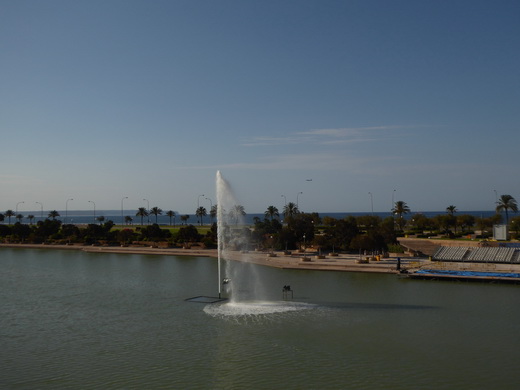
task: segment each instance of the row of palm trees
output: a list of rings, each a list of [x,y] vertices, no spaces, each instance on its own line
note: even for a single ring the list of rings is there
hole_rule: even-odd
[[[506,225],[510,219],[508,214],[509,210],[514,212],[518,212],[518,206],[516,201],[514,197],[507,194],[505,194],[500,196],[500,197],[496,203],[496,212],[498,213],[505,212],[506,220]],[[392,213],[398,216],[398,218],[402,218],[404,214],[410,213],[410,209],[404,201],[397,201],[392,209]],[[447,213],[451,215],[458,211],[455,205],[451,205],[446,208]]]
[[[222,212],[226,214],[229,220],[237,224],[241,217],[246,215],[245,209],[243,205],[237,204],[232,207],[230,211],[222,210]],[[283,211],[284,218],[294,216],[300,212],[297,205],[293,202],[289,202],[284,208]],[[278,218],[280,215],[279,211],[277,207],[270,205],[267,209],[264,214],[266,218],[273,220],[274,218]],[[197,216],[198,221],[202,226],[203,218],[208,215],[206,207],[201,206],[196,209],[195,215]],[[209,215],[211,219],[211,223],[217,217],[218,213],[218,205],[212,205]]]
[[[22,214],[18,213],[17,215],[13,210],[8,209],[5,213],[1,214],[0,212],[0,222],[5,220],[3,219],[8,218],[8,224],[11,224],[11,218],[14,217],[19,221],[17,222],[21,222],[21,220],[25,218]],[[55,218],[60,216],[60,215],[56,210],[52,210],[54,211],[49,212],[48,217],[53,219],[54,220]],[[28,218],[31,224],[35,218],[35,216],[31,214],[26,217]]]
[[[237,225],[240,218],[246,215],[244,206],[240,205],[234,205],[227,213],[228,218],[233,221]],[[203,217],[208,215],[206,208],[201,206],[196,209],[195,215],[197,216],[198,221],[202,226],[203,221]],[[212,205],[209,215],[211,219],[211,223],[213,223],[213,220],[217,217],[218,213],[218,205]],[[222,210],[223,213],[226,213],[226,210]]]
[[[159,214],[160,215],[162,215],[163,211],[161,208],[157,207],[153,207],[149,210],[143,207],[139,207],[137,211],[136,216],[140,217],[141,219],[141,225],[143,225],[143,221],[144,217],[147,217],[154,214],[156,223],[157,223]],[[174,211],[170,210],[164,214],[170,218],[170,226],[172,222],[172,219],[175,220],[176,214]],[[130,222],[133,220],[129,219],[126,221]]]
[[[518,212],[518,206],[514,197],[510,195],[506,194],[501,196],[496,203],[496,213],[505,212],[506,220],[506,224],[508,224],[509,218],[509,211]],[[396,201],[391,211],[397,218],[396,222],[401,229],[404,223],[404,215],[410,213],[410,207],[403,201]],[[158,216],[163,214],[163,210],[158,207],[152,207],[149,211],[144,207],[140,207],[137,211],[136,216],[141,218],[141,226],[144,222],[144,218],[151,215],[155,216],[155,223],[158,223]],[[244,206],[240,205],[235,205],[227,214],[229,218],[237,223],[240,218],[246,215]],[[295,203],[289,202],[283,207],[283,214],[284,218],[292,217],[300,213],[300,211]],[[272,205],[268,206],[264,214],[265,218],[272,220],[280,216],[278,208]],[[11,218],[16,217],[19,222],[25,217],[21,214],[17,214],[11,210],[7,210],[4,214],[0,214],[0,222],[7,218],[11,225]],[[207,211],[205,207],[200,206],[196,210],[195,214],[201,226],[203,223],[203,217],[208,215]],[[212,223],[217,216],[218,205],[212,205],[209,215]],[[177,215],[174,211],[170,210],[164,214],[170,218],[170,225],[175,224],[175,219]],[[49,212],[48,217],[54,220],[60,216],[59,211],[53,210]],[[456,206],[451,205],[446,208],[448,214],[453,215],[457,210]],[[183,223],[187,222],[189,215],[181,215],[180,218]],[[124,221],[128,224],[132,223],[132,217],[126,216]],[[34,215],[28,215],[27,217],[31,224],[34,219]],[[104,217],[101,216],[96,219],[100,222],[104,222]]]

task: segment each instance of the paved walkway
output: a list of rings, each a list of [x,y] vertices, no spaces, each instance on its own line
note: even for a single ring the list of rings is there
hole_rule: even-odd
[[[267,266],[286,269],[295,269],[341,271],[389,273],[397,273],[397,258],[390,258],[361,264],[359,255],[342,254],[326,255],[321,258],[317,258],[316,253],[300,253],[294,252],[289,255],[279,252],[272,253],[252,251],[248,252],[227,251],[222,255],[225,260],[244,261]],[[1,247],[70,250],[81,250],[89,252],[104,253],[138,254],[157,255],[186,256],[208,257],[217,258],[218,254],[217,249],[203,249],[196,247],[190,249],[174,248],[132,247],[69,245],[14,244],[0,244]],[[416,259],[402,258],[401,267],[416,267],[426,260]]]

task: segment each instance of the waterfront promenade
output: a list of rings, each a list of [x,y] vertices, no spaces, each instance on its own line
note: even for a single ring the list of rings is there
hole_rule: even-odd
[[[401,270],[405,270],[412,274],[421,269],[484,272],[497,272],[507,274],[520,273],[520,264],[500,264],[432,261],[425,257],[411,257],[406,255],[394,254],[386,258],[380,258],[355,254],[336,253],[319,256],[316,252],[302,252],[296,251],[289,253],[278,251],[273,252],[253,251],[244,252],[238,251],[225,251],[223,255],[224,260],[242,261],[275,268],[286,269],[351,272],[399,274],[398,265],[398,257]],[[25,244],[0,244],[0,248],[16,248],[58,250],[80,250],[93,253],[137,254],[148,255],[206,257],[217,259],[219,252],[215,249],[205,249],[194,246],[189,249],[179,248],[163,248],[151,246],[97,246],[75,245]],[[458,280],[466,279],[471,281],[472,277],[458,277]],[[491,280],[498,280],[495,278],[489,278]],[[481,281],[487,278],[480,278]],[[437,274],[436,278],[441,278]]]
[[[281,252],[272,252],[250,251],[246,252],[234,251],[225,251],[223,256],[225,260],[243,261],[266,266],[285,269],[295,269],[339,271],[362,272],[397,273],[397,257],[384,258],[379,261],[374,260],[367,263],[359,263],[360,255],[337,253],[330,255],[319,256],[314,252],[299,252],[295,251],[288,254]],[[188,256],[218,258],[218,251],[214,249],[205,249],[198,247],[193,247],[189,249],[179,248],[165,248],[138,246],[96,246],[74,245],[26,244],[0,244],[0,248],[5,247],[16,248],[39,249],[72,250],[79,250],[96,253],[143,254],[149,255]],[[401,261],[402,267],[417,266],[428,260],[417,258],[403,257]],[[366,261],[366,255],[360,258]]]

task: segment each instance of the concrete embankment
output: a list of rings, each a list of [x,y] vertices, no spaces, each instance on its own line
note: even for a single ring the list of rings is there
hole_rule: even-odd
[[[398,274],[397,257],[384,258],[379,261],[373,260],[366,262],[366,258],[358,255],[336,253],[332,255],[319,256],[315,253],[301,253],[297,252],[289,254],[282,252],[276,252],[272,253],[255,251],[248,252],[232,251],[227,251],[223,254],[224,260],[239,261],[244,261],[260,265],[285,269],[355,272]],[[399,258],[400,268],[410,272],[411,277],[437,279],[475,280],[500,281],[502,277],[478,277],[461,275],[444,277],[437,275],[431,276],[418,274],[414,276],[416,271],[424,269],[447,271],[499,272],[503,274],[506,281],[512,280],[505,275],[513,273],[520,273],[520,264],[500,264],[448,262],[431,261],[427,258],[403,257]],[[176,248],[132,247],[69,245],[8,244],[0,244],[0,247],[57,250],[80,250],[88,252],[99,253],[137,254],[171,256],[189,256],[215,258],[219,255],[216,249],[205,249],[194,247],[190,249]]]
[[[315,253],[304,252],[287,254],[283,252],[270,253],[255,251],[248,252],[232,251],[226,251],[223,256],[225,260],[244,261],[266,266],[287,269],[297,269],[331,271],[369,272],[382,273],[397,273],[397,258],[389,258],[378,261],[370,261],[366,263],[359,263],[360,257],[356,255],[336,253],[331,256],[319,256]],[[176,248],[131,247],[71,245],[23,244],[0,244],[0,247],[39,249],[72,250],[80,250],[88,252],[97,253],[139,254],[154,255],[210,257],[217,258],[218,254],[217,249],[203,249],[194,247],[190,249]],[[405,268],[413,263],[416,267],[422,259],[402,259],[401,265]]]

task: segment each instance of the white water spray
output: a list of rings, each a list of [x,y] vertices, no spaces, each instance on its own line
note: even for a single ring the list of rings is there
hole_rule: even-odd
[[[234,283],[231,270],[228,262],[226,262],[226,276],[224,280],[222,274],[222,263],[226,256],[229,256],[231,249],[235,251],[235,256],[241,256],[240,250],[248,246],[240,232],[239,225],[243,225],[243,217],[237,208],[240,204],[233,191],[230,185],[223,177],[220,171],[217,171],[216,178],[217,212],[218,259],[219,296],[221,298],[223,282],[225,280],[227,286],[232,290],[238,283]],[[236,300],[237,296],[236,292],[232,295],[231,299]],[[241,257],[240,260],[246,260]]]
[[[220,171],[216,172],[217,222],[218,248],[218,286],[219,298],[221,298],[223,285],[227,288],[225,292],[229,299],[229,303],[214,305],[209,305],[204,309],[208,314],[216,316],[246,316],[279,313],[308,309],[314,305],[292,302],[265,302],[266,292],[258,274],[257,268],[249,262],[250,256],[247,252],[249,243],[247,238],[248,236],[240,210],[240,204],[233,191],[231,186],[223,177]],[[225,263],[225,270],[221,268]]]
[[[216,178],[216,184],[217,206],[217,241],[218,251],[217,249],[218,257],[218,288],[219,298],[221,298],[222,288],[221,266],[223,246],[223,231],[222,227],[223,225],[223,208],[222,204],[223,200],[223,188],[226,184],[221,175],[220,171],[217,171]]]

